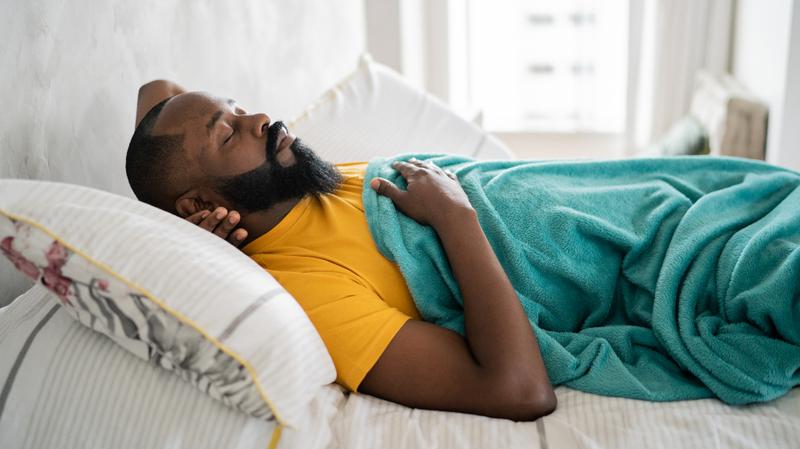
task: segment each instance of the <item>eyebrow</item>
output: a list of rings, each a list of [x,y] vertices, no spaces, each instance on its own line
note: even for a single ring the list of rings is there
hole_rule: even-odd
[[[206,125],[207,130],[209,137],[212,130],[217,121],[221,118],[223,112],[222,110],[218,110],[213,113]],[[232,107],[236,104],[235,100],[229,98],[226,101],[227,104]]]

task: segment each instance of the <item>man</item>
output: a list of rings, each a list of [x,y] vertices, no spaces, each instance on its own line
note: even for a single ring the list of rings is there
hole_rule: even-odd
[[[132,189],[141,200],[193,222],[237,246],[267,270],[298,300],[319,332],[337,368],[337,382],[352,391],[362,392],[412,407],[465,412],[517,420],[533,420],[553,412],[557,402],[535,336],[511,284],[478,223],[476,212],[455,177],[431,164],[414,160],[393,165],[409,183],[405,192],[385,179],[374,179],[370,187],[393,201],[401,212],[437,231],[464,299],[465,336],[421,320],[399,269],[379,253],[369,234],[361,198],[365,163],[331,164],[323,161],[282,125],[265,114],[249,114],[233,101],[198,92],[190,92],[171,82],[159,80],[145,84],[139,91],[135,132],[128,151],[126,168]]]

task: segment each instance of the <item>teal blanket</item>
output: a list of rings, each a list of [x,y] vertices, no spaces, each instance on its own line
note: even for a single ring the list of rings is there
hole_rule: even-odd
[[[605,161],[481,161],[454,155],[409,154],[369,161],[362,196],[370,232],[382,254],[399,265],[423,319],[464,334],[462,297],[436,233],[399,212],[390,199],[376,194],[368,185],[373,176],[385,177],[405,190],[406,182],[389,164],[414,157],[454,170],[478,215],[480,224],[513,285],[536,334],[551,382],[591,393],[655,401],[667,401],[715,397],[734,405],[774,399],[800,383],[800,173],[754,161],[703,156]]]

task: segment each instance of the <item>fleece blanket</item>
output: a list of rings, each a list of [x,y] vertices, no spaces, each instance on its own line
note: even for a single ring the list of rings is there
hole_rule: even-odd
[[[551,382],[591,393],[655,401],[687,400],[715,396],[732,405],[773,400],[800,382],[800,173],[749,160],[703,156],[602,161],[481,161],[454,155],[406,154],[395,157],[370,160],[365,175],[363,200],[370,232],[382,254],[399,265],[423,319],[464,334],[462,296],[435,231],[400,213],[389,198],[377,195],[368,185],[373,176],[384,177],[405,190],[406,182],[389,164],[414,157],[454,171],[478,214],[480,224],[513,286],[535,331]]]

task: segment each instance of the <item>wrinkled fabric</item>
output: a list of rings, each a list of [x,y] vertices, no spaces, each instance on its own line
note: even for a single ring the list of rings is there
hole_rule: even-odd
[[[755,161],[706,156],[598,161],[480,161],[456,155],[405,154],[371,160],[365,176],[363,199],[370,231],[381,253],[399,265],[423,319],[465,335],[461,293],[435,231],[400,213],[389,198],[377,195],[368,185],[373,176],[384,177],[405,190],[406,182],[389,164],[414,157],[454,171],[478,214],[482,229],[509,278],[537,336],[551,383],[597,394],[655,401],[666,401],[716,397],[732,405],[776,399],[800,382],[800,173]]]

